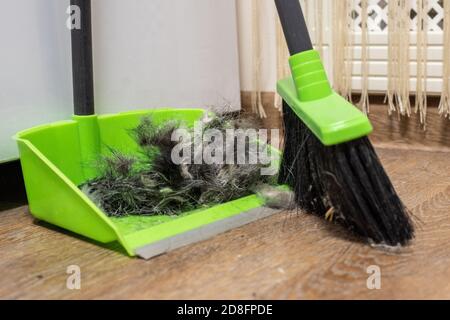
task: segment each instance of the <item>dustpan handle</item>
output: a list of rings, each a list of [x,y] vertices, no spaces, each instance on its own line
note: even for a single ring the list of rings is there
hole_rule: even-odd
[[[313,47],[302,10],[299,0],[275,0],[275,2],[285,36],[290,53],[292,55],[313,49]]]
[[[71,33],[72,65],[73,91],[74,114],[79,116],[92,115],[95,113],[94,102],[93,75],[92,40],[91,15],[91,0],[71,0],[70,2],[71,6],[78,6],[80,9],[80,17],[81,21],[80,28],[72,28]]]

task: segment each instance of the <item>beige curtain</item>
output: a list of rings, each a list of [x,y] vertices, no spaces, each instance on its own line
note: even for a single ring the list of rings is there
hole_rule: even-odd
[[[257,114],[262,118],[266,118],[267,116],[263,106],[262,100],[261,79],[261,72],[262,68],[261,63],[262,60],[261,55],[262,50],[261,41],[262,36],[260,31],[262,10],[261,7],[261,0],[252,0],[252,10],[251,8],[252,16],[252,41],[253,63],[253,87],[257,90],[251,91],[251,97],[252,111]]]
[[[394,1],[390,0],[388,4],[388,84],[387,97],[390,113],[397,112],[401,116],[411,116],[410,93],[410,54],[409,50],[410,42],[409,43],[411,1],[409,0],[398,0]]]
[[[281,79],[286,77],[290,74],[290,70],[288,61],[289,57],[289,52],[284,36],[280,21],[279,21],[278,17],[275,12],[276,26],[276,45],[277,51],[276,49],[277,58],[276,56],[277,72],[277,79]],[[281,97],[277,94],[275,97],[275,105],[277,109],[281,111],[282,101]]]
[[[353,52],[352,48],[353,42],[352,32],[349,32],[352,28],[351,12],[353,4],[353,0],[342,0],[340,1],[333,1],[332,12],[332,26],[333,30],[332,35],[333,77],[334,89],[345,98],[351,101],[352,99],[352,66]]]
[[[361,20],[361,47],[362,77],[362,81],[361,98],[358,104],[364,113],[368,114],[370,110],[370,105],[368,87],[369,83],[369,63],[368,65],[369,54],[368,50],[369,48],[368,44],[369,40],[368,20],[369,8],[369,0],[361,0],[361,13],[362,11]]]
[[[445,13],[444,24],[444,37],[443,41],[444,45],[444,51],[443,55],[444,57],[443,80],[443,85],[441,98],[439,106],[439,111],[442,116],[450,119],[450,58],[449,60],[450,54],[450,0],[444,0],[444,9]]]
[[[428,106],[427,101],[428,22],[429,0],[386,0],[388,5],[388,65],[386,98],[389,114],[395,113],[399,116],[409,116],[414,112],[418,113],[422,124],[426,129],[427,111]],[[355,103],[366,113],[370,113],[369,86],[369,63],[370,31],[368,25],[368,16],[371,11],[370,7],[375,2],[368,0],[338,0],[328,1],[331,5],[328,19],[332,21],[327,25],[333,30],[325,30],[326,13],[325,8],[325,0],[299,0],[302,4],[316,48],[323,54],[325,32],[331,32],[331,49],[333,82],[335,90],[350,101],[352,100],[353,85],[354,23],[353,15],[357,5],[361,6],[361,99]],[[273,0],[236,0],[239,1],[252,1],[252,30],[253,78],[252,110],[262,117],[266,116],[261,97],[262,88],[261,57],[261,44],[266,40],[265,46],[271,45],[269,37],[272,31],[262,30],[260,26],[268,23],[267,17],[273,18],[274,50],[275,57],[273,63],[275,74],[278,79],[289,75],[288,59],[289,55],[282,30],[274,7]],[[410,13],[414,3],[417,8],[416,42],[417,46],[417,81],[415,89],[410,86],[410,65],[411,59],[410,55],[411,21]],[[444,59],[442,96],[439,109],[442,116],[450,118],[450,59]],[[450,57],[450,0],[444,0],[445,9],[444,32],[445,57]],[[281,98],[275,97],[275,107],[281,110]],[[261,11],[264,3],[266,7],[273,7],[270,14]],[[415,94],[415,104],[411,105],[410,94]],[[265,20],[260,19],[264,16]]]
[[[421,123],[426,130],[427,102],[427,64],[428,58],[427,54],[428,50],[428,18],[427,14],[429,7],[428,0],[417,0],[417,8],[418,12],[417,21],[417,69],[416,76],[417,80],[416,89],[416,95],[415,112],[419,114]]]

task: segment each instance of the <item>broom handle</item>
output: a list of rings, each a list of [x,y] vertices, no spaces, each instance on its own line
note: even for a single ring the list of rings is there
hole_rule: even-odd
[[[93,74],[92,41],[91,16],[91,0],[71,0],[69,4],[80,7],[81,29],[72,28],[71,33],[72,65],[73,91],[74,114],[80,116],[91,115],[95,114],[94,103]]]
[[[291,55],[294,55],[301,52],[312,50],[313,47],[306,23],[299,0],[275,0],[275,2],[282,26],[289,50]]]

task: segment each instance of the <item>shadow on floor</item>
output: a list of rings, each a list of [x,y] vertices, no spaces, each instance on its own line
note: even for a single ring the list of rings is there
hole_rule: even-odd
[[[17,207],[22,206],[27,204],[27,199],[24,185],[22,172],[19,160],[4,163],[0,163],[0,212],[11,209]]]
[[[101,243],[83,236],[72,232],[54,225],[34,218],[34,224],[38,226],[43,227],[56,232],[87,242],[111,251],[119,253],[125,256],[128,256],[128,254],[121,244],[117,241],[109,243]]]

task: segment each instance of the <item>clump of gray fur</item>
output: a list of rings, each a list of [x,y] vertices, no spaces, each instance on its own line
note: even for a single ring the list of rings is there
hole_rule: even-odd
[[[144,215],[174,215],[198,208],[205,207],[241,198],[262,190],[268,190],[270,184],[276,181],[276,177],[262,176],[261,171],[263,164],[194,164],[193,160],[187,164],[178,165],[173,163],[171,156],[172,149],[179,143],[172,140],[172,133],[184,124],[175,121],[167,122],[162,125],[156,125],[149,116],[142,118],[138,126],[130,132],[141,149],[141,156],[125,155],[115,150],[111,150],[110,155],[102,157],[98,162],[100,176],[81,185],[80,189],[86,194],[109,216]],[[248,129],[257,127],[257,122],[247,116],[245,119],[229,115],[204,116],[204,123],[203,130],[214,128],[221,131],[224,135],[227,129]],[[246,152],[250,150],[250,144],[259,142],[246,140],[247,145]],[[234,154],[238,153],[234,142]],[[191,149],[195,149],[192,142]],[[195,157],[194,151],[191,157]],[[229,149],[225,147],[224,152]]]

